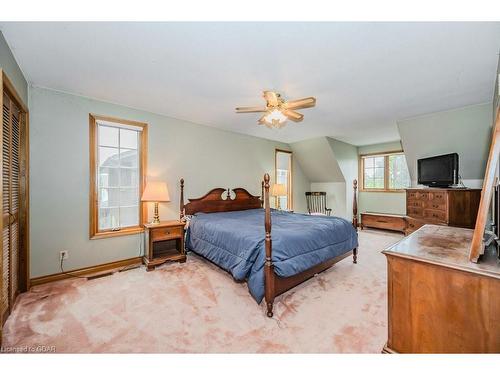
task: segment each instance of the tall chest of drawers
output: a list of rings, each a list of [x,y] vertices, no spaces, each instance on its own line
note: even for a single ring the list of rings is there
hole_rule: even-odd
[[[406,196],[407,224],[406,234],[408,235],[425,224],[436,224],[467,228],[474,228],[481,195],[481,189],[448,189],[426,188],[424,189],[406,189]]]

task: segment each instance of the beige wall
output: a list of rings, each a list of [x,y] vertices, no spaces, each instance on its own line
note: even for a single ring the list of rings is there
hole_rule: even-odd
[[[275,148],[290,149],[286,144],[238,134],[99,101],[40,88],[32,88],[30,92],[31,114],[30,128],[31,218],[31,276],[35,277],[59,272],[59,250],[69,250],[69,257],[65,268],[69,270],[139,256],[141,252],[141,235],[89,240],[88,228],[89,216],[89,144],[88,115],[92,113],[145,122],[149,124],[148,176],[167,181],[172,202],[160,205],[160,219],[174,219],[178,217],[179,205],[179,190],[178,181],[182,176],[185,180],[185,197],[198,197],[214,187],[246,187],[252,194],[260,195],[262,175],[267,172],[273,177]],[[298,163],[294,163],[294,209],[299,212],[305,212],[304,193],[310,186]]]

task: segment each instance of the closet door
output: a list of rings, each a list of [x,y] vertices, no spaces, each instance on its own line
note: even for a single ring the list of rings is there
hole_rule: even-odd
[[[2,215],[3,219],[2,232],[2,280],[3,278],[2,286],[1,311],[1,320],[9,313],[10,278],[10,238],[8,234],[8,214],[9,174],[8,168],[10,164],[9,159],[10,154],[8,145],[5,141],[5,137],[7,140],[10,127],[10,98],[5,94],[3,94],[3,110],[2,133]],[[7,217],[4,216],[7,212]]]
[[[1,309],[2,311],[2,317],[9,313],[19,291],[19,189],[20,167],[19,161],[20,151],[20,110],[10,98],[4,93],[3,101],[2,142],[2,223],[2,239],[3,277]]]

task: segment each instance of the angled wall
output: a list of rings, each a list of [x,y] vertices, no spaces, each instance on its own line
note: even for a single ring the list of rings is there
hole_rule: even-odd
[[[344,197],[345,207],[345,213],[344,217],[350,220],[352,219],[353,199],[354,192],[353,189],[353,180],[358,178],[358,148],[350,144],[329,137],[327,138],[336,160],[343,175],[345,182],[345,193]]]
[[[352,183],[353,179],[357,178],[358,162],[357,147],[337,140],[329,137],[320,137],[313,139],[297,142],[290,144],[296,161],[299,163],[307,178],[311,183],[310,185],[311,191],[323,191],[327,192],[327,206],[333,210],[333,214],[351,220],[352,218],[352,206],[353,194]]]
[[[492,115],[492,103],[473,105],[448,111],[440,112],[401,121],[397,123],[408,165],[413,186],[417,182],[417,160],[421,158],[456,152],[459,156],[459,172],[467,186],[472,187],[480,186],[484,175],[491,137]]]
[[[1,31],[0,32],[0,69],[4,70],[6,74],[11,81],[17,92],[23,100],[24,104],[28,106],[28,84],[9,47]]]
[[[312,182],[346,182],[339,165],[334,155],[327,137],[320,137],[289,144],[297,161],[298,161],[308,180]]]

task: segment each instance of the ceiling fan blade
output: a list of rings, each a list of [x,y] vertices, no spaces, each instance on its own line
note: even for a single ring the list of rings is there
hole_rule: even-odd
[[[278,106],[279,103],[277,94],[275,92],[269,91],[264,91],[264,97],[267,102],[268,106],[274,106],[272,107]]]
[[[267,110],[267,108],[259,107],[237,107],[236,110],[237,113],[243,113],[260,112],[266,112]]]
[[[287,109],[294,109],[309,108],[315,106],[317,100],[313,97],[306,97],[308,98],[304,98],[296,100],[288,101],[284,104]]]
[[[301,114],[295,111],[287,109],[283,109],[282,113],[291,120],[297,122],[298,122],[302,121],[304,116]]]

